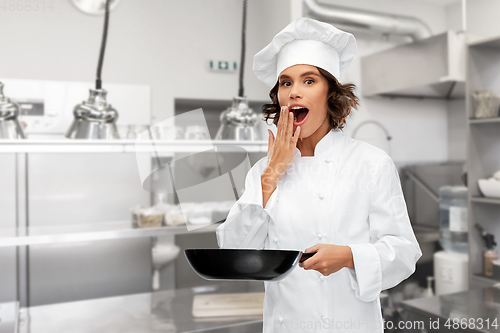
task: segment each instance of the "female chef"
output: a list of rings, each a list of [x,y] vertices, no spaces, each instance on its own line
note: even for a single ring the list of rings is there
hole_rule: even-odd
[[[357,98],[352,92],[354,85],[341,85],[337,80],[346,70],[355,56],[356,44],[354,36],[325,23],[301,17],[278,33],[269,45],[254,56],[254,71],[258,78],[273,88],[270,93],[272,104],[264,105],[264,114],[278,125],[276,137],[270,132],[268,155],[253,166],[247,175],[244,193],[221,226],[216,229],[218,244],[222,248],[293,249],[316,253],[280,282],[265,282],[263,333],[294,332],[384,332],[379,297],[380,292],[395,286],[414,272],[416,263],[422,254],[411,227],[396,167],[390,157],[382,150],[363,142],[346,137],[341,130],[352,107],[357,107]]]

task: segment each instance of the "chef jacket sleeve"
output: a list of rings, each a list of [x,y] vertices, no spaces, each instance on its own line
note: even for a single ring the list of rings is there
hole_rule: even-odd
[[[267,203],[265,208],[263,208],[263,202],[261,176],[268,158],[264,158],[259,161],[251,168],[246,177],[245,184],[245,191],[241,197],[231,209],[225,222],[216,229],[217,242],[220,248],[240,248],[263,249],[268,232],[268,224],[275,208],[278,194],[278,187],[272,194]]]
[[[354,268],[347,268],[349,278],[356,297],[362,301],[369,302],[377,299],[381,291],[395,286],[415,272],[415,266],[422,253],[413,231],[408,214],[397,170],[391,158],[387,155],[377,165],[376,171],[373,180],[375,185],[370,192],[370,198],[369,213],[370,243],[355,244],[349,245],[353,253]]]

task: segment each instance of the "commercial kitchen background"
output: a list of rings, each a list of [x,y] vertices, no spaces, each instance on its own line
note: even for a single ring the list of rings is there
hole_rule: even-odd
[[[147,96],[143,108],[137,108],[137,117],[128,115],[117,120],[119,125],[131,124],[135,120],[156,124],[181,112],[200,107],[215,116],[209,119],[209,126],[217,126],[219,112],[229,106],[238,89],[238,72],[225,73],[212,71],[207,67],[210,60],[240,61],[242,1],[231,0],[147,1],[123,0],[112,10],[103,70],[104,87],[107,91],[110,104],[119,104],[106,84],[135,86]],[[14,247],[0,247],[0,303],[21,301],[21,306],[35,306],[90,299],[151,292],[151,238],[145,237],[100,241],[94,241],[32,246],[31,263],[21,260],[23,267],[19,268],[19,256],[24,257],[26,249]],[[365,140],[389,152],[401,173],[406,166],[451,164],[449,178],[461,176],[462,167],[467,159],[467,120],[465,99],[364,97],[361,76],[361,58],[409,42],[409,38],[354,28],[358,46],[356,58],[342,81],[356,84],[361,107],[349,120],[344,132],[349,137],[365,121],[374,120],[383,125],[393,139],[387,141],[380,128],[368,125],[357,133],[356,139]],[[88,82],[88,89],[93,87],[102,31],[103,15],[88,15],[81,12],[68,0],[52,0],[53,10],[38,12],[0,8],[1,49],[0,54],[0,81],[29,80],[68,82]],[[33,154],[28,163],[35,188],[29,194],[32,207],[26,207],[31,223],[60,225],[73,218],[83,223],[88,211],[103,212],[100,221],[130,219],[130,208],[135,204],[151,205],[154,198],[142,189],[133,154],[125,155],[60,154],[59,160],[49,162],[39,154]],[[469,0],[466,4],[466,22],[463,22],[463,1],[443,0],[320,0],[320,4],[342,6],[357,10],[415,17],[426,23],[434,36],[450,30],[461,31],[465,25],[471,40],[500,36],[500,2],[492,0]],[[249,0],[248,5],[245,74],[245,94],[251,102],[267,101],[269,89],[254,76],[251,69],[253,55],[269,42],[278,31],[307,10],[301,0]],[[20,161],[14,154],[3,154],[0,166],[0,227],[7,228],[15,227],[19,207],[16,207],[16,179]],[[161,290],[191,287],[209,283],[198,278],[182,260],[182,252],[178,259],[161,269]],[[214,232],[202,234],[192,233],[175,236],[163,236],[162,242],[174,242],[181,247],[216,247]],[[94,189],[68,191],[70,187],[83,186],[83,181],[54,185],[54,180],[65,168],[71,168],[66,179],[82,178],[88,181],[87,172],[96,174]],[[109,184],[118,186],[109,193],[116,196],[96,208],[99,199],[103,201]],[[69,202],[81,209],[72,217],[70,212],[60,213]],[[261,290],[257,284],[241,285],[243,291]],[[422,277],[433,273],[430,265],[423,267]],[[415,209],[415,198],[407,198],[408,205]],[[76,195],[72,198],[65,197],[67,192],[55,193],[63,189]],[[103,196],[92,202],[93,191]],[[439,215],[435,214],[434,228],[439,226]],[[437,203],[429,210],[438,214]],[[131,191],[135,194],[129,197],[122,192]],[[68,104],[74,106],[82,100],[75,100]],[[53,170],[54,163],[64,166]],[[94,167],[77,168],[83,164]],[[4,93],[9,97],[7,84]],[[63,112],[72,113],[71,107]]]

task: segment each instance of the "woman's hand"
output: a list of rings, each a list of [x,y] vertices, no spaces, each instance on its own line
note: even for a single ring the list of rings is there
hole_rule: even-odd
[[[288,168],[295,155],[298,138],[300,134],[300,126],[296,128],[295,136],[293,132],[293,126],[294,116],[293,112],[290,112],[288,106],[281,107],[280,117],[278,122],[276,139],[273,134],[269,129],[268,162],[267,169],[281,178]]]
[[[277,136],[275,138],[272,132],[268,130],[269,134],[268,151],[268,161],[267,166],[262,175],[261,178],[263,193],[263,208],[266,205],[269,198],[276,188],[278,182],[286,171],[295,156],[295,150],[300,133],[300,125],[293,134],[293,124],[294,116],[293,112],[290,112],[288,106],[283,106],[281,109],[277,127]]]
[[[352,252],[349,246],[342,246],[330,244],[318,244],[305,250],[304,253],[316,252],[316,254],[306,260],[302,263],[298,265],[306,270],[315,270],[326,276],[336,272],[345,267],[355,268],[354,267]]]

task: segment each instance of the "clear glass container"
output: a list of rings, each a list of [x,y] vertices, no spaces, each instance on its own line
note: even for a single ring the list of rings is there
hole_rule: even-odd
[[[440,203],[440,244],[445,251],[468,254],[468,215],[467,196],[468,192],[467,187],[461,186],[444,186],[439,189]]]

